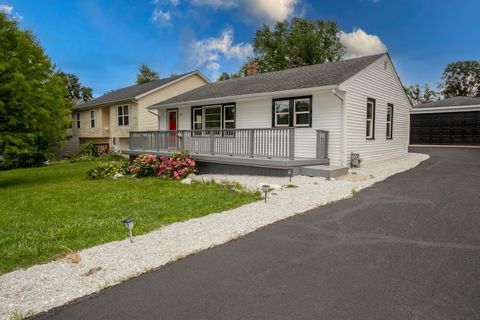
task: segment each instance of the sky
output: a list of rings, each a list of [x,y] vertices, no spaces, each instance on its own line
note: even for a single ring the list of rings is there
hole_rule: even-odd
[[[480,23],[477,16],[480,11],[480,1],[476,0],[411,0],[208,0],[0,0],[0,10],[17,20],[22,28],[31,30],[55,65],[63,71],[78,75],[83,84],[93,88],[95,97],[108,91],[133,84],[140,64],[147,64],[164,78],[173,73],[185,73],[197,68],[213,81],[223,72],[236,72],[253,52],[251,43],[256,30],[264,24],[273,26],[276,21],[297,17],[337,21],[340,31],[340,39],[347,49],[346,58],[389,51],[403,84],[426,83],[435,88],[440,80],[443,69],[449,62],[480,59]]]

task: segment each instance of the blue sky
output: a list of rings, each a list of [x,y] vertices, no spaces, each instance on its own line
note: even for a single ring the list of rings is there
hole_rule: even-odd
[[[64,71],[77,74],[85,85],[92,87],[96,96],[109,90],[133,84],[139,66],[145,63],[165,77],[173,73],[182,73],[198,68],[213,80],[222,71],[235,72],[248,55],[252,54],[250,43],[256,30],[264,23],[271,24],[282,19],[300,16],[310,19],[328,19],[337,21],[342,32],[341,38],[348,50],[347,55],[351,57],[373,53],[388,49],[404,84],[425,83],[436,86],[446,64],[455,60],[480,59],[479,22],[480,0],[455,1],[441,0],[434,1],[353,0],[326,1],[298,0],[107,0],[100,1],[92,0],[0,0],[0,10],[7,12],[20,22],[21,26],[32,30],[54,63]]]

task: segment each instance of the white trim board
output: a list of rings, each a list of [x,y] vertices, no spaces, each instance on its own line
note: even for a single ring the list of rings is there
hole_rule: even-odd
[[[480,105],[471,105],[469,106],[453,106],[441,107],[419,108],[415,109],[415,108],[410,111],[411,114],[419,114],[440,113],[444,113],[461,112],[465,112],[480,111]]]

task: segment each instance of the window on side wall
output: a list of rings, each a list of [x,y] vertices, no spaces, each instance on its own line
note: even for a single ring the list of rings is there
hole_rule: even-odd
[[[77,112],[76,115],[76,128],[79,128],[77,129],[81,128],[80,113]]]
[[[393,104],[388,104],[387,107],[386,129],[386,138],[388,139],[392,139],[393,137],[393,114],[394,108]]]
[[[118,106],[117,109],[118,126],[128,126],[129,124],[129,106],[127,105],[123,106]]]
[[[96,127],[95,118],[95,110],[91,110],[90,113],[90,126],[91,128],[95,128]]]
[[[310,95],[310,97],[297,97],[293,98],[277,99],[273,100],[273,111],[272,118],[273,116],[272,125],[274,127],[307,127],[311,126],[312,99]]]
[[[375,125],[375,100],[370,98],[367,100],[366,129],[366,138],[369,139],[374,139]]]

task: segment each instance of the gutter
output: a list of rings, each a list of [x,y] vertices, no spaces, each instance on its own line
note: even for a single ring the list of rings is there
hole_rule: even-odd
[[[346,131],[347,121],[347,116],[346,118],[347,113],[346,108],[346,95],[347,91],[342,90],[338,89],[332,89],[332,93],[341,101],[341,125],[342,123],[341,132],[341,151],[340,149],[341,155],[341,165],[344,166],[346,165],[346,155],[347,145],[346,147],[347,141],[346,137],[347,133]]]
[[[468,105],[466,106],[455,106],[437,107],[415,108],[414,108],[409,112],[412,114],[418,114],[439,113],[459,112],[480,111],[480,105]]]

